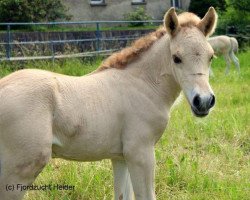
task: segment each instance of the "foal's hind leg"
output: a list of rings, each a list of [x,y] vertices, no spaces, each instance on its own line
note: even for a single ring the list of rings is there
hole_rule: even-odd
[[[231,64],[231,62],[230,58],[228,54],[225,54],[224,57],[226,61],[226,69],[225,74],[227,75],[229,72]]]
[[[126,164],[125,160],[112,160],[113,169],[114,177],[114,184],[115,196],[115,200],[132,200],[133,198],[133,190],[129,172],[128,173],[128,168]]]
[[[26,191],[22,191],[22,186],[27,186],[33,183],[33,182],[37,176],[46,164],[48,162],[50,155],[47,151],[42,152],[41,150],[41,152],[35,155],[33,155],[34,159],[35,160],[29,160],[25,159],[24,158],[25,162],[21,162],[16,160],[15,155],[10,153],[6,153],[4,158],[2,159],[1,160],[2,169],[0,177],[0,194],[1,200],[18,200],[22,199]],[[25,152],[27,153],[22,155],[21,154],[17,155],[20,156],[25,157],[28,152]]]
[[[233,51],[230,53],[230,57],[232,61],[233,60],[235,66],[236,66],[238,73],[240,73],[240,67],[239,60],[236,56]]]
[[[20,200],[24,196],[25,192],[20,190],[22,189],[18,186],[24,185],[26,186],[32,184],[35,179],[44,167],[48,162],[51,156],[51,130],[50,125],[48,122],[48,116],[46,120],[42,115],[40,118],[29,118],[29,120],[18,120],[13,122],[10,126],[0,127],[0,146],[1,146],[0,150],[1,154],[0,157],[1,161],[0,184],[0,200]]]

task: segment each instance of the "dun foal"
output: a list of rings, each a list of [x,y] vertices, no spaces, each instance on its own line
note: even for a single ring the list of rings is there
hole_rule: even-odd
[[[155,166],[154,146],[163,134],[169,119],[170,109],[182,89],[194,114],[198,117],[206,116],[215,103],[215,98],[209,83],[209,66],[213,56],[213,50],[206,38],[214,32],[217,17],[215,10],[211,7],[202,20],[192,13],[184,13],[178,16],[173,7],[164,16],[164,27],[135,42],[132,46],[112,55],[94,72],[86,76],[80,77],[73,77],[40,70],[20,70],[0,80],[0,183],[0,200],[21,200],[25,192],[18,190],[17,184],[30,185],[52,157],[81,161],[92,161],[111,158],[113,167],[115,200],[122,199],[131,200],[134,194],[137,200],[155,200],[154,183],[154,172]],[[7,184],[13,186],[13,191],[6,191]]]
[[[237,40],[233,37],[230,37],[223,35],[219,36],[217,36],[208,38],[208,41],[214,50],[216,55],[220,55],[221,53],[224,57],[226,62],[226,69],[225,73],[228,74],[230,69],[231,61],[233,61],[238,71],[239,74],[240,72],[240,64],[238,59],[235,54],[236,53],[238,52],[238,44]]]

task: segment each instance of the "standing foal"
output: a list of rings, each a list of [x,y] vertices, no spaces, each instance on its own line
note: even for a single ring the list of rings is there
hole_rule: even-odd
[[[228,74],[230,69],[231,61],[233,61],[233,62],[236,67],[238,71],[239,74],[240,72],[240,64],[238,59],[235,54],[236,53],[238,52],[238,44],[237,40],[233,37],[230,37],[223,35],[219,36],[217,36],[208,38],[208,41],[214,50],[216,55],[220,55],[220,54],[224,56],[226,63],[226,69],[225,73]]]
[[[173,7],[164,16],[164,27],[136,41],[132,46],[112,55],[104,61],[96,71],[86,76],[74,77],[62,75],[46,71],[31,69],[17,71],[0,80],[0,196],[1,200],[21,200],[25,192],[17,189],[17,184],[31,185],[52,156],[70,160],[87,161],[106,159],[111,159],[113,163],[115,199],[132,199],[134,193],[136,200],[155,200],[154,181],[155,160],[154,147],[162,135],[169,119],[170,109],[182,89],[194,114],[199,117],[206,116],[216,101],[209,83],[209,66],[213,56],[213,50],[206,39],[215,29],[217,16],[215,10],[211,7],[202,20],[192,13],[184,13],[178,16]],[[13,191],[6,191],[7,184],[15,186]]]

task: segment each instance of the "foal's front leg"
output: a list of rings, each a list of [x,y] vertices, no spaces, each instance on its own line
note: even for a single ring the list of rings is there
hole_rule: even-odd
[[[130,147],[126,148],[125,146],[124,156],[127,163],[133,187],[136,200],[155,200],[154,183],[154,167],[155,163],[154,152],[154,146],[143,146],[147,144],[143,144],[141,145],[137,145],[133,147]]]
[[[133,200],[133,190],[130,177],[130,174],[129,174],[127,165],[124,159],[118,159],[120,160],[113,159],[112,161],[114,177],[114,184],[115,200]]]

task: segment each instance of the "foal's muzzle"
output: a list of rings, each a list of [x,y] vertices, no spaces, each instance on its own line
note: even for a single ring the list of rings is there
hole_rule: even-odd
[[[208,115],[210,108],[212,108],[215,104],[215,96],[212,94],[204,96],[197,95],[193,98],[191,107],[194,114],[198,117],[203,117],[207,115]]]

